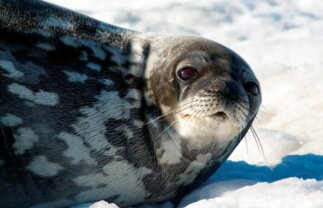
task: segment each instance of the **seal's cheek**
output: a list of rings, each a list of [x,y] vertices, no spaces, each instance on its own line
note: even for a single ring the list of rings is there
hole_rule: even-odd
[[[174,78],[172,73],[167,73],[171,71],[169,67],[165,67],[159,66],[159,68],[149,69],[154,71],[154,74],[147,78],[147,82],[146,91],[150,93],[146,93],[144,94],[149,94],[149,97],[145,95],[146,99],[152,100],[154,104],[154,106],[159,106],[160,111],[161,109],[162,114],[165,114],[173,110],[177,103],[178,102],[177,97],[178,96],[176,83],[174,83]]]

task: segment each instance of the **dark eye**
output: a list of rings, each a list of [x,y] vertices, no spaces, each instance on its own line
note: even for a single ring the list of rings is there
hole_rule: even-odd
[[[254,82],[248,81],[250,82],[245,83],[244,87],[245,87],[246,92],[251,94],[255,96],[259,95],[260,91],[258,85]]]
[[[177,75],[181,80],[185,81],[190,79],[196,76],[197,74],[197,70],[195,68],[191,67],[185,67],[177,71]]]

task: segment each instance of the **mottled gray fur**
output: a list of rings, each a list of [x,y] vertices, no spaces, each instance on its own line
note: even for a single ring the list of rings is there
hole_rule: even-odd
[[[97,21],[69,10],[34,0],[13,1],[9,0],[0,0],[0,205],[6,207],[62,207],[104,199],[122,206],[128,206],[148,202],[157,202],[179,196],[191,190],[203,181],[222,164],[245,134],[257,112],[261,100],[251,101],[240,85],[240,81],[224,81],[234,94],[220,96],[235,102],[245,102],[249,110],[244,120],[246,126],[223,148],[216,142],[202,148],[193,149],[190,141],[182,140],[175,128],[169,128],[171,117],[151,122],[163,112],[162,105],[174,108],[182,98],[196,92],[202,87],[206,90],[221,91],[216,83],[205,86],[200,84],[182,88],[175,83],[173,70],[177,54],[187,50],[210,51],[209,61],[221,58],[229,61],[228,70],[234,70],[233,76],[239,77],[243,73],[252,73],[249,67],[239,56],[222,46],[203,39],[188,37],[145,36],[142,34]],[[178,160],[164,155],[172,150],[174,135],[179,139]],[[153,54],[160,58],[152,59]],[[230,72],[222,76],[231,76]]]

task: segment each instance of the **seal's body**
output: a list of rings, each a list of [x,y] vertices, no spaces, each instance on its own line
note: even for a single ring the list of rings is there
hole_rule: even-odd
[[[261,100],[258,82],[248,65],[237,55],[225,47],[211,41],[195,37],[145,35],[106,24],[62,8],[38,1],[9,1],[0,0],[0,204],[6,207],[59,207],[104,199],[122,206],[128,206],[146,202],[156,202],[182,195],[202,182],[223,163],[243,137],[257,113]]]

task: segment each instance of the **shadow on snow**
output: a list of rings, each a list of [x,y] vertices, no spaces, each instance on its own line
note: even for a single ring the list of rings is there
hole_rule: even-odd
[[[227,161],[208,179],[206,183],[210,182],[214,182],[228,180],[251,180],[261,182],[272,182],[286,178],[295,177],[305,179],[310,179],[323,180],[323,156],[310,154],[304,155],[293,155],[287,156],[283,158],[281,163],[276,165],[272,167],[264,166],[258,166],[249,164],[243,161],[233,162],[235,161]]]

